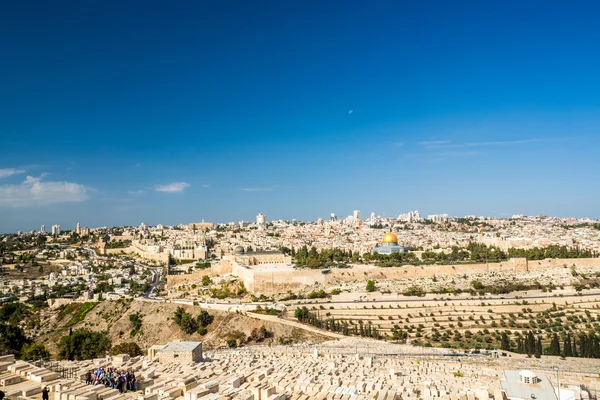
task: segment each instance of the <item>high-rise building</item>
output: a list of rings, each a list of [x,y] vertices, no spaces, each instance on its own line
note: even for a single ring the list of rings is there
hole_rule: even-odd
[[[267,217],[266,216],[259,213],[256,218],[256,221],[257,225],[261,226],[265,226],[267,221],[266,220]]]
[[[411,222],[417,221],[421,220],[420,214],[418,210],[417,210],[406,213],[400,214],[397,219],[398,221]]]
[[[360,210],[354,210],[353,213],[353,218],[356,220],[360,220]]]
[[[61,230],[60,225],[56,224],[52,226],[52,235],[56,236],[60,235]]]
[[[335,213],[331,213],[330,215],[330,219],[331,221],[335,221],[337,218],[336,219],[336,215]]]
[[[41,225],[40,232],[40,233],[44,234],[45,232],[45,225]]]
[[[447,222],[449,218],[448,215],[449,214],[436,214],[432,215],[428,215],[427,219],[433,222]]]
[[[81,229],[79,221],[76,226],[76,233],[79,235],[81,235]]]

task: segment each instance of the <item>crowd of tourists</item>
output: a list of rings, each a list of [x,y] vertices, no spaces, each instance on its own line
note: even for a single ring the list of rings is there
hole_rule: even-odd
[[[136,391],[136,378],[133,371],[127,370],[128,371],[122,370],[110,367],[112,368],[99,368],[95,370],[91,370],[86,373],[86,384],[95,385],[104,385],[113,389],[117,389],[121,393],[129,391]]]

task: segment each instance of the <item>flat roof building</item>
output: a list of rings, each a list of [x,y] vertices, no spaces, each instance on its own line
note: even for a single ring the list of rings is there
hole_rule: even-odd
[[[202,350],[202,342],[193,342],[173,341],[168,344],[159,350],[155,348],[157,347],[152,345],[153,355],[157,356],[160,363],[165,364],[174,362],[183,363],[196,363],[202,361],[203,357]]]
[[[548,378],[543,374],[535,373],[529,370],[504,370],[504,377],[501,381],[502,388],[505,393],[508,400],[558,400],[554,389]]]

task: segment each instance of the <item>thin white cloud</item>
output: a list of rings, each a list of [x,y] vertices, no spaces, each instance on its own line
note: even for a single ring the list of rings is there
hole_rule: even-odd
[[[134,200],[133,198],[124,198],[106,197],[108,198],[104,198],[100,199],[103,201],[110,202],[115,202],[119,203],[126,202],[130,202]]]
[[[191,186],[191,185],[185,182],[177,182],[173,183],[164,185],[157,185],[155,186],[155,190],[161,192],[166,192],[171,193],[182,192],[187,188]]]
[[[21,174],[25,173],[27,171],[20,169],[11,168],[7,168],[5,169],[0,169],[0,179],[3,178],[9,177],[14,175]]]
[[[135,196],[139,196],[145,193],[145,191],[143,190],[132,190],[128,191],[128,194]]]
[[[249,192],[256,192],[267,191],[271,191],[274,189],[268,188],[242,188],[238,190]]]
[[[348,113],[350,116],[352,114],[354,110],[349,110]]]
[[[434,141],[427,141],[419,142],[419,145],[423,146],[427,146],[440,145],[451,143],[451,141],[449,140],[438,140]]]
[[[405,143],[403,142],[395,142],[393,145],[396,147],[403,147]]]
[[[91,189],[83,185],[71,182],[49,181],[45,182],[41,180],[45,174],[38,177],[27,176],[24,182],[18,184],[0,185],[0,206],[13,207],[23,207],[61,203],[68,203],[86,201],[89,197],[89,193]]]
[[[542,139],[525,139],[527,140],[507,141],[499,141],[477,142],[471,142],[460,144],[432,144],[426,145],[426,148],[432,149],[447,148],[452,148],[475,147],[483,147],[506,146],[517,145],[542,142]]]
[[[445,152],[435,153],[434,155],[438,156],[459,157],[465,157],[483,155],[486,153],[479,151],[448,151],[450,152]]]
[[[205,188],[209,188],[212,186],[209,184],[203,184],[202,187]]]

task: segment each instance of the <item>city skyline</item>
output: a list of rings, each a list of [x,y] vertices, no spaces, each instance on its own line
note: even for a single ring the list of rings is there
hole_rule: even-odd
[[[3,149],[0,161],[0,232],[39,230],[41,225],[74,228],[77,222],[89,227],[152,224],[172,225],[202,220],[217,222],[253,220],[260,211],[272,219],[315,220],[332,212],[350,216],[355,209],[393,217],[410,210],[453,215],[509,216],[515,214],[600,218],[600,190],[594,184],[600,165],[598,71],[600,57],[592,51],[600,36],[594,17],[600,8],[596,3],[581,1],[578,9],[563,1],[546,8],[536,1],[494,4],[465,1],[413,4],[344,2],[262,3],[262,7],[239,2],[207,4],[181,3],[178,7],[151,1],[142,10],[136,2],[10,4],[0,16],[0,29],[6,62],[0,64],[0,121]]]

